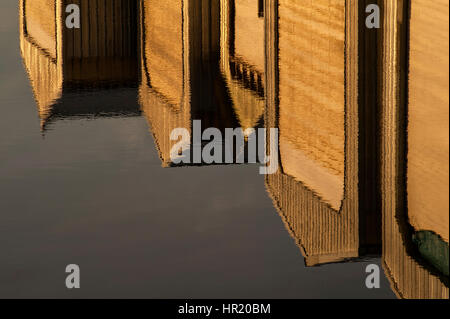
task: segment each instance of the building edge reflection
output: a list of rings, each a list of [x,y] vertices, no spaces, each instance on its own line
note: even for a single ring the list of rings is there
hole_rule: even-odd
[[[129,0],[119,0],[108,3],[97,0],[74,0],[70,2],[79,5],[82,11],[81,19],[82,29],[66,29],[64,17],[67,0],[47,0],[44,4],[28,0],[19,0],[19,27],[21,54],[35,98],[41,123],[41,131],[45,132],[51,123],[59,119],[74,119],[98,117],[121,117],[140,116],[140,108],[136,100],[138,79],[136,26],[138,19],[133,1]],[[108,11],[115,12],[115,18],[107,19]],[[119,29],[125,28],[124,32],[114,32]]]
[[[408,73],[409,63],[408,59],[409,49],[408,43],[410,2],[405,0],[399,1],[382,1],[384,21],[383,45],[380,52],[382,57],[381,64],[382,109],[381,116],[382,141],[381,142],[382,157],[381,175],[382,173],[383,249],[382,260],[384,269],[393,290],[399,298],[422,299],[426,298],[445,299],[449,298],[448,278],[443,277],[430,267],[419,255],[412,242],[413,229],[408,222],[408,212],[406,186],[407,178],[407,132],[406,128],[408,107]]]
[[[282,219],[290,233],[294,238],[305,258],[306,266],[313,266],[333,262],[338,262],[375,257],[381,253],[380,226],[375,220],[380,220],[379,210],[363,211],[359,202],[360,191],[359,186],[359,160],[360,144],[358,132],[361,128],[359,123],[360,113],[358,97],[361,89],[358,81],[359,65],[358,57],[360,49],[358,43],[359,17],[362,7],[358,5],[358,1],[346,1],[345,9],[346,25],[345,57],[346,61],[345,66],[346,81],[345,90],[345,134],[346,138],[345,149],[345,171],[344,196],[339,212],[334,209],[312,190],[290,176],[284,173],[282,168],[277,174],[266,176],[266,187]],[[279,58],[278,40],[279,6],[278,1],[266,1],[266,96],[266,127],[278,127],[279,79]],[[365,230],[372,228],[372,232],[367,237]],[[374,222],[368,215],[374,215]]]

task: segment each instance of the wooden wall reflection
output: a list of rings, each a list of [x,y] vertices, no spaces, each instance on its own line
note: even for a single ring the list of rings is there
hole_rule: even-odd
[[[264,101],[265,87],[264,89],[265,59],[265,34],[263,6],[261,7],[260,1],[250,0],[241,1],[231,0],[221,0],[221,38],[220,55],[221,70],[224,75],[234,109],[240,124],[243,129],[252,128],[256,128],[263,125]]]
[[[381,215],[375,206],[368,208],[359,202],[366,180],[360,177],[363,167],[360,162],[362,147],[360,138],[365,127],[360,125],[361,112],[358,95],[363,94],[365,88],[358,83],[361,51],[366,49],[358,47],[358,18],[361,8],[356,1],[317,1],[313,3],[306,1],[297,2],[281,0],[267,3],[266,12],[269,28],[266,35],[267,75],[267,126],[280,128],[279,148],[281,169],[277,174],[266,176],[267,187],[282,218],[301,249],[308,266],[379,255],[381,251]],[[371,150],[377,151],[374,143]],[[370,166],[377,166],[375,161]]]
[[[82,8],[82,27],[78,30],[63,27],[63,7],[69,2],[50,0],[21,0],[20,42],[22,54],[44,125],[53,118],[94,114],[145,115],[163,166],[172,166],[170,151],[175,141],[170,140],[171,130],[182,127],[192,131],[192,120],[201,120],[203,128],[279,127],[279,172],[266,176],[266,188],[287,229],[302,251],[307,266],[381,256],[386,274],[399,298],[448,298],[448,276],[443,275],[418,248],[412,238],[419,231],[433,232],[447,247],[448,264],[448,18],[448,2],[441,0],[432,1],[376,0],[382,9],[383,30],[370,30],[365,27],[365,6],[375,1],[339,0],[169,0],[114,0],[108,1],[72,0]],[[115,98],[112,88],[130,89],[117,109],[107,100]],[[80,88],[95,91],[96,99],[81,104],[77,93]]]
[[[224,133],[225,128],[252,128],[262,126],[264,107],[264,90],[263,85],[264,65],[264,33],[263,20],[259,15],[258,7],[253,5],[252,1],[239,3],[239,10],[235,10],[235,1],[205,1],[181,0],[168,2],[150,1],[141,1],[141,35],[142,39],[140,100],[151,129],[163,166],[173,166],[169,151],[176,142],[169,139],[171,131],[176,128],[187,128],[192,133],[192,120],[201,120],[203,128],[216,127]],[[236,45],[236,29],[248,38],[256,29],[259,40],[256,47],[244,49],[238,59],[233,50]],[[248,15],[260,24],[255,28],[252,23],[238,28],[236,20],[245,20]],[[258,60],[259,66],[252,62]],[[245,42],[246,38],[238,41]]]
[[[398,296],[405,298],[448,298],[448,237],[448,17],[444,13],[449,5],[439,1],[431,5],[424,2],[380,1],[385,32],[369,31],[365,26],[364,3],[355,1],[331,1],[317,2],[280,0],[266,3],[266,126],[280,128],[280,172],[266,177],[267,189],[287,229],[294,238],[310,266],[381,255],[386,274]],[[332,18],[319,23],[331,11],[334,17],[346,17],[334,23]],[[431,36],[427,31],[431,25],[440,30]],[[439,247],[433,247],[429,238],[433,238]],[[424,230],[428,235],[418,236]],[[427,12],[426,17],[418,12]]]
[[[31,82],[37,103],[43,130],[53,119],[84,116],[136,116],[141,114],[132,90],[113,97],[114,92],[104,90],[114,88],[133,88],[138,84],[137,33],[137,7],[133,0],[92,1],[84,0],[48,0],[42,1],[20,0],[20,39],[22,56]],[[65,9],[68,4],[78,4],[80,7],[81,29],[70,29],[65,26]],[[97,94],[87,95],[83,98],[76,93],[80,90],[97,91]],[[104,101],[99,104],[100,96]]]
[[[383,259],[385,272],[398,296],[404,298],[448,298],[448,104],[448,15],[442,13],[448,11],[448,1],[389,1],[383,1],[384,23],[383,45],[380,52],[383,77],[381,77],[382,97],[381,101],[382,109],[381,118],[382,126],[382,163]],[[420,231],[426,231],[438,237],[437,243],[447,248],[437,254],[435,249],[425,249],[427,242],[413,243],[413,235]],[[441,263],[446,264],[446,275],[438,268]]]

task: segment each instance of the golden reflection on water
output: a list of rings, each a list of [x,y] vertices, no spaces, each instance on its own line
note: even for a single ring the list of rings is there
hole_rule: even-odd
[[[325,5],[328,1],[296,4],[291,1],[280,1],[277,6],[273,3],[267,11],[270,38],[277,39],[272,43],[267,43],[267,58],[272,69],[266,83],[268,92],[266,126],[280,128],[280,170],[275,174],[266,176],[267,189],[288,228],[300,247],[308,266],[337,262],[379,253],[379,236],[374,236],[370,243],[361,238],[363,219],[358,208],[357,145],[357,127],[352,121],[358,116],[352,96],[355,92],[346,96],[344,81],[346,72],[345,65],[352,65],[353,58],[359,53],[355,49],[346,51],[345,37],[351,37],[354,31],[353,26],[345,24],[346,7],[339,1],[334,2],[333,12]],[[351,142],[345,151],[345,138],[346,133]],[[314,21],[314,11],[318,12],[319,21]],[[350,116],[346,118],[345,110],[346,102]],[[356,89],[355,83],[349,83],[349,88]],[[344,123],[349,120],[346,132]],[[321,27],[316,26],[322,21]],[[373,227],[380,227],[375,223]]]
[[[400,298],[448,298],[448,159],[448,135],[443,131],[448,131],[448,60],[444,62],[444,55],[448,56],[448,15],[441,14],[442,10],[448,10],[448,2],[442,1],[428,2],[415,0],[409,8],[403,1],[393,1],[384,3],[386,35],[383,40],[382,55],[382,72],[386,75],[382,80],[382,142],[381,155],[383,230],[383,266],[394,290]],[[447,272],[446,277],[427,266],[425,261],[415,255],[414,247],[411,243],[411,233],[423,230],[431,231],[440,236],[440,241],[446,243],[447,260],[445,268]],[[435,24],[435,33],[431,36],[425,25]],[[435,120],[438,112],[441,119]],[[427,86],[421,86],[425,80]],[[437,244],[429,250],[436,249]],[[406,18],[410,13],[410,21]]]
[[[416,1],[411,9],[410,67],[409,74],[408,135],[408,203],[410,223],[417,229],[432,229],[448,242],[449,238],[449,204],[448,197],[449,185],[448,181],[449,145],[448,129],[449,125],[449,97],[448,93],[449,83],[448,71],[449,63],[448,57],[449,53],[448,35],[449,31],[447,14],[448,2],[441,0],[430,3],[423,1]],[[425,37],[429,37],[429,41],[423,42]],[[426,206],[422,203],[434,203]]]
[[[81,6],[86,14],[81,13],[81,29],[69,29],[64,26],[63,9],[65,1],[20,1],[20,42],[22,55],[34,92],[43,131],[54,119],[84,116],[140,116],[139,106],[135,100],[136,90],[132,90],[138,83],[138,65],[136,32],[137,34],[136,7],[133,0],[124,0],[111,2],[78,0],[70,2]],[[102,103],[95,102],[96,96],[78,94],[80,90],[95,91],[106,100]],[[111,88],[124,88],[126,94],[115,95]],[[113,19],[109,18],[114,11],[118,12]]]
[[[308,187],[319,191],[321,198],[335,209],[339,211],[344,193],[345,103],[345,2],[341,1],[326,1],[300,2],[280,0],[278,10],[279,84],[279,103],[280,155],[283,168],[287,174],[302,182]]]
[[[170,133],[174,128],[183,127],[191,130],[192,120],[201,120],[203,127],[229,128],[276,127],[280,130],[279,142],[280,168],[276,174],[266,176],[266,189],[287,229],[298,245],[308,266],[371,258],[381,256],[385,272],[398,296],[405,298],[448,298],[448,276],[443,275],[424,257],[419,256],[411,237],[418,231],[432,231],[447,245],[448,266],[448,73],[448,18],[448,2],[441,0],[432,2],[417,0],[408,7],[404,1],[378,0],[384,11],[384,32],[374,35],[364,30],[363,7],[356,1],[329,0],[305,1],[282,0],[274,1],[244,0],[185,1],[129,0],[100,1],[70,0],[82,7],[81,29],[69,29],[64,26],[63,11],[66,1],[32,1],[20,0],[20,40],[22,56],[34,93],[43,130],[54,120],[98,116],[145,116],[163,165],[171,167],[170,150],[175,142],[170,140]],[[369,102],[369,78],[380,87],[376,96]],[[376,61],[375,74],[367,75],[370,61]],[[371,115],[380,126],[365,125]]]

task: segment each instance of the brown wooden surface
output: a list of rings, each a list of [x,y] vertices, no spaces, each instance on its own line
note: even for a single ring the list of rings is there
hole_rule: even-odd
[[[175,107],[179,107],[183,96],[183,71],[184,67],[183,60],[183,0],[171,1],[149,0],[143,2],[143,11],[144,23],[143,30],[145,34],[144,45],[145,60],[150,83],[154,90],[160,92]]]
[[[408,79],[407,64],[408,53],[407,48],[408,9],[406,1],[388,0],[383,0],[384,20],[382,49],[380,53],[382,57],[381,64],[382,71],[381,82],[382,97],[381,102],[382,107],[381,118],[382,123],[381,172],[383,224],[383,251],[382,258],[384,270],[394,292],[401,298],[448,298],[450,292],[441,279],[434,273],[416,256],[412,242],[412,231],[409,225],[406,201],[406,181],[408,172],[405,168],[406,164],[406,148],[407,96],[406,84]],[[430,202],[423,202],[425,206]]]
[[[258,16],[258,4],[259,0],[235,0],[235,56],[242,58],[244,61],[253,66],[260,72],[264,72],[264,19]]]
[[[221,0],[221,23],[220,56],[221,71],[225,79],[232,103],[235,112],[241,127],[245,130],[248,128],[256,128],[262,121],[264,110],[264,74],[265,70],[264,63],[265,50],[264,35],[265,31],[264,20],[257,15],[258,1],[254,0],[243,2],[232,0]],[[249,48],[237,50],[237,41],[244,43],[251,43],[251,55],[247,55],[246,52],[250,53]],[[244,23],[246,17],[251,17],[251,21],[258,22],[255,24]],[[258,41],[250,40],[256,35]],[[263,62],[259,63],[254,62],[262,58]],[[238,41],[236,33],[242,38]],[[234,7],[239,2],[239,8]],[[239,14],[240,18],[234,17]],[[240,25],[238,22],[239,18],[241,21]]]
[[[408,114],[408,206],[410,223],[418,230],[430,230],[435,232],[448,242],[449,238],[449,71],[449,2],[445,0],[412,0],[411,5],[410,40],[409,99]]]
[[[342,126],[340,134],[347,136],[347,143],[342,142],[342,166],[346,168],[341,180],[346,182],[342,203],[337,209],[332,206],[318,194],[317,190],[288,174],[282,160],[283,167],[275,174],[266,176],[266,187],[284,223],[305,257],[306,265],[311,266],[332,262],[337,262],[359,257],[365,243],[360,240],[358,184],[358,30],[358,1],[348,1],[345,7],[340,7],[343,20],[346,23],[339,32],[344,32],[340,39],[341,51],[332,53],[343,57],[339,76],[347,78],[346,86],[342,85],[342,102],[340,111],[342,115]],[[294,101],[294,97],[288,89],[289,77],[281,73],[297,75],[299,95],[295,99],[298,108],[303,103],[305,116],[314,116],[311,101],[302,102],[302,98],[307,99],[304,92],[300,91],[300,81],[303,69],[309,68],[303,74],[311,74],[315,64],[311,61],[313,57],[307,45],[304,54],[310,57],[310,63],[302,64],[301,53],[295,52],[288,46],[289,42],[285,38],[296,31],[300,33],[304,23],[314,25],[315,18],[321,20],[324,15],[316,13],[333,11],[333,7],[312,13],[306,19],[294,20],[288,12],[297,12],[296,8],[312,4],[308,1],[290,2],[281,0],[279,8],[276,1],[267,1],[265,11],[267,28],[266,33],[266,127],[291,126],[294,132],[284,131],[295,139],[295,133],[302,134],[297,125],[302,119],[293,118],[292,113],[297,112],[294,103],[288,105],[282,97],[287,96],[287,101]],[[329,34],[317,32],[309,37],[307,41],[318,43],[332,41]],[[339,86],[333,79],[322,79],[323,83],[316,81],[316,90],[326,90],[328,85],[332,87]],[[319,129],[327,126],[323,122],[318,121]],[[280,136],[280,150],[283,142],[283,136]],[[301,45],[301,40],[297,40],[297,45]],[[329,59],[324,52],[324,60]],[[284,103],[286,113],[282,111]],[[322,148],[325,154],[329,150]],[[283,9],[283,4],[289,5]],[[323,163],[317,160],[317,165]],[[348,42],[342,41],[346,37]],[[347,154],[344,161],[344,152]],[[340,20],[337,25],[342,25]],[[289,71],[289,66],[294,69]],[[284,25],[283,19],[287,19]],[[300,166],[304,163],[296,163]]]
[[[285,172],[302,182],[313,190],[335,209],[339,210],[344,193],[345,127],[345,2],[340,0],[321,0],[315,1],[279,0],[279,86],[280,110],[279,117],[281,161]]]
[[[56,58],[56,48],[57,44],[56,37],[56,11],[55,0],[43,0],[39,1],[33,0],[24,1],[25,24],[27,35],[33,39],[38,46],[49,53],[54,58]]]

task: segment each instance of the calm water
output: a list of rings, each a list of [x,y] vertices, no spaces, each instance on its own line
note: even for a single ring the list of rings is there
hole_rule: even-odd
[[[240,27],[253,1],[244,1],[235,7],[231,43],[221,40],[205,44],[197,35],[186,40],[188,32],[182,23],[181,11],[162,6],[160,1],[148,1],[139,9],[122,0],[118,21],[99,23],[91,13],[91,30],[85,35],[63,31],[62,42],[56,42],[55,27],[60,21],[48,19],[52,14],[29,5],[22,20],[18,1],[2,1],[0,5],[1,56],[0,63],[0,249],[3,255],[0,265],[0,297],[77,298],[85,297],[204,298],[394,298],[395,294],[382,269],[380,219],[367,213],[370,231],[363,227],[361,213],[355,212],[346,192],[352,187],[344,168],[349,157],[345,142],[344,93],[344,79],[339,64],[319,76],[336,79],[329,88],[331,99],[321,96],[313,75],[309,75],[308,87],[316,96],[305,95],[303,65],[289,65],[303,44],[294,42],[292,51],[284,46],[292,35],[280,25],[279,92],[278,113],[272,113],[269,96],[272,84],[265,82],[264,41],[260,14],[248,28]],[[280,157],[282,168],[274,177],[259,176],[259,164],[173,167],[167,147],[170,130],[200,118],[206,127],[262,127],[275,118],[280,129]],[[65,286],[65,266],[74,263],[81,267],[81,290],[69,291]],[[381,268],[381,288],[370,290],[365,287],[365,267],[373,262]],[[328,55],[314,67],[342,60],[343,44],[337,35],[335,56]],[[339,214],[343,214],[364,228],[367,236],[340,221]],[[308,100],[315,100],[318,106],[315,112],[308,114]],[[108,28],[113,28],[111,43],[101,38],[102,31],[108,39]],[[171,16],[170,26],[160,19],[163,12]],[[209,31],[225,26],[210,22]],[[341,262],[358,256],[357,262]],[[98,5],[95,12],[106,10]],[[344,249],[337,238],[346,242]]]

